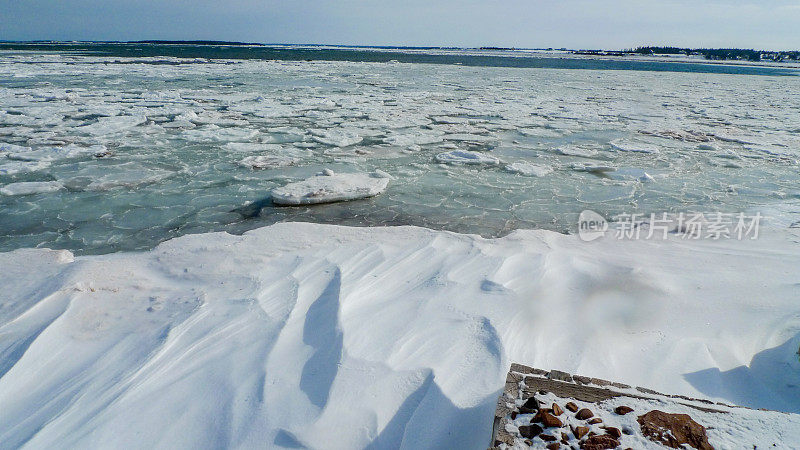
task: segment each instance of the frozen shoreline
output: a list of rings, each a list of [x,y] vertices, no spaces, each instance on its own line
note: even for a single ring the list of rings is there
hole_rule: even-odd
[[[0,440],[12,447],[83,446],[295,446],[348,448],[374,446],[486,448],[495,404],[510,362],[581,373],[674,393],[796,413],[800,412],[800,395],[793,386],[800,371],[796,350],[800,340],[800,307],[796,302],[800,272],[800,240],[795,230],[768,229],[755,241],[617,241],[611,236],[587,244],[575,237],[542,230],[520,230],[498,240],[414,227],[358,228],[283,222],[238,236],[222,233],[188,235],[162,243],[151,251],[75,257],[65,250],[27,249],[0,254],[4,295],[0,301]],[[800,431],[794,414],[781,431],[790,443]],[[711,444],[729,441],[710,432]]]

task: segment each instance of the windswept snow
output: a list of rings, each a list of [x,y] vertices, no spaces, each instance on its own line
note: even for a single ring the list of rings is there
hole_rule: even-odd
[[[64,250],[29,249],[0,254],[0,406],[0,442],[8,448],[196,448],[200,447],[341,448],[487,448],[494,410],[511,362],[584,374],[668,392],[799,413],[800,329],[797,282],[800,277],[800,239],[784,230],[763,232],[757,241],[719,240],[619,241],[612,235],[590,243],[548,231],[518,231],[497,240],[417,228],[351,228],[286,222],[236,236],[224,233],[188,235],[163,243],[151,251],[77,257]],[[797,417],[753,410],[740,426],[708,432],[713,444],[736,442],[737,436],[756,435],[765,442],[784,420],[797,424]],[[779,445],[793,446],[793,433],[774,436]]]

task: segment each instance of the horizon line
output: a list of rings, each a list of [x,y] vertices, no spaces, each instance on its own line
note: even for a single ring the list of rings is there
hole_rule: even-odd
[[[509,51],[588,51],[625,52],[643,48],[670,48],[693,51],[700,50],[748,50],[752,51],[780,53],[800,52],[800,50],[776,50],[736,47],[688,47],[668,45],[641,45],[620,49],[549,47],[512,47],[488,45],[475,47],[443,46],[429,45],[425,46],[403,45],[357,44],[342,44],[255,42],[197,39],[188,39],[184,40],[164,39],[112,40],[56,40],[48,39],[26,40],[0,40],[0,44],[138,44],[173,45],[264,46],[304,46],[360,48],[395,49],[444,50],[486,50]]]

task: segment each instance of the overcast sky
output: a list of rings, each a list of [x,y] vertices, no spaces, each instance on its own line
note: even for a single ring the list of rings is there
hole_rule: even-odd
[[[800,49],[800,0],[669,0],[526,0],[395,0],[281,0],[0,0],[0,40],[129,40],[152,39],[183,40],[227,40],[272,43],[305,43],[366,45],[552,47],[616,49],[655,44],[695,47],[738,47],[772,49]]]

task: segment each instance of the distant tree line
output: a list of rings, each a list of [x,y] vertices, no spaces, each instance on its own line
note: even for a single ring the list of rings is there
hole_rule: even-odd
[[[794,61],[800,60],[800,51],[770,51],[747,49],[695,49],[660,46],[647,46],[627,50],[624,52],[646,55],[673,55],[677,54],[692,55],[700,55],[709,60],[736,60],[759,61],[763,60],[778,61],[785,61],[789,60]]]

